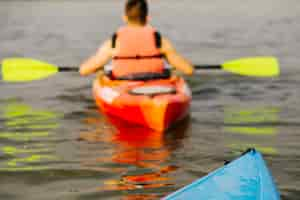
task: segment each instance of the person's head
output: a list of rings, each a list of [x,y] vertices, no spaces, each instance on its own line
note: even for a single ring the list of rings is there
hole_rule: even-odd
[[[126,1],[125,10],[125,21],[129,23],[139,24],[140,25],[144,25],[147,23],[148,11],[148,7],[147,0],[128,0]]]

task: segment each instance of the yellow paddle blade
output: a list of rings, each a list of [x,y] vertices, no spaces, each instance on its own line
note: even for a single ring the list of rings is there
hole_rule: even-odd
[[[280,73],[279,65],[277,59],[273,57],[255,57],[251,58],[244,58],[231,61],[227,62],[221,65],[223,69],[230,72],[235,73],[242,75],[250,76],[265,77],[278,76]]]
[[[26,58],[7,58],[9,59],[4,59],[2,62],[2,77],[3,81],[14,82],[22,82],[36,80],[42,79],[54,74],[58,72],[58,67],[54,65],[42,62],[37,60]]]

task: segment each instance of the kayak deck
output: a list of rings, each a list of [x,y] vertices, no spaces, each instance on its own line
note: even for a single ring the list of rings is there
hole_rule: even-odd
[[[130,123],[137,124],[147,127],[160,132],[166,130],[176,122],[184,118],[188,115],[191,98],[190,91],[187,85],[183,79],[178,77],[171,77],[170,79],[166,79],[149,81],[117,81],[111,80],[104,76],[96,80],[93,87],[93,93],[96,103],[103,113],[120,118]],[[175,89],[175,91],[159,93],[154,95],[148,95],[132,94],[135,93],[139,93],[138,89],[142,89],[150,87],[155,88],[166,88],[171,87]]]
[[[260,153],[251,148],[250,150],[237,159],[222,167],[202,178],[164,198],[164,200],[198,200],[202,199],[209,200],[279,200],[280,198],[279,194],[273,181],[273,179]]]

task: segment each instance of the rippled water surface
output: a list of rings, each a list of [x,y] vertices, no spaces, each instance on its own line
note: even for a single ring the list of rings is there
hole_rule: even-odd
[[[178,50],[193,62],[199,64],[211,63],[216,64],[231,59],[246,56],[273,55],[279,58],[283,74],[277,78],[264,79],[244,77],[222,72],[214,72],[200,71],[194,76],[187,79],[193,91],[193,98],[190,117],[167,132],[163,134],[139,127],[125,125],[114,119],[108,119],[98,112],[91,95],[91,84],[94,77],[82,78],[76,73],[61,73],[44,80],[19,84],[0,82],[0,199],[99,199],[146,200],[159,199],[169,193],[223,165],[224,160],[230,160],[249,147],[255,147],[263,153],[280,191],[283,199],[300,199],[300,144],[299,128],[300,124],[300,88],[299,58],[300,42],[300,3],[296,0],[254,0],[246,2],[235,0],[223,2],[212,0],[190,0],[184,1],[167,0],[163,1],[151,1],[152,22],[173,41]],[[0,59],[17,56],[22,57],[30,57],[65,66],[77,65],[98,48],[100,43],[112,33],[121,23],[120,19],[123,1],[52,1],[0,1]]]

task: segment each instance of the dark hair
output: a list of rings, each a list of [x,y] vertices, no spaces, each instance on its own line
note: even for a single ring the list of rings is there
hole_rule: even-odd
[[[148,15],[148,5],[146,0],[127,0],[125,8],[125,12],[129,20],[135,22],[142,24],[146,24],[146,19]]]

